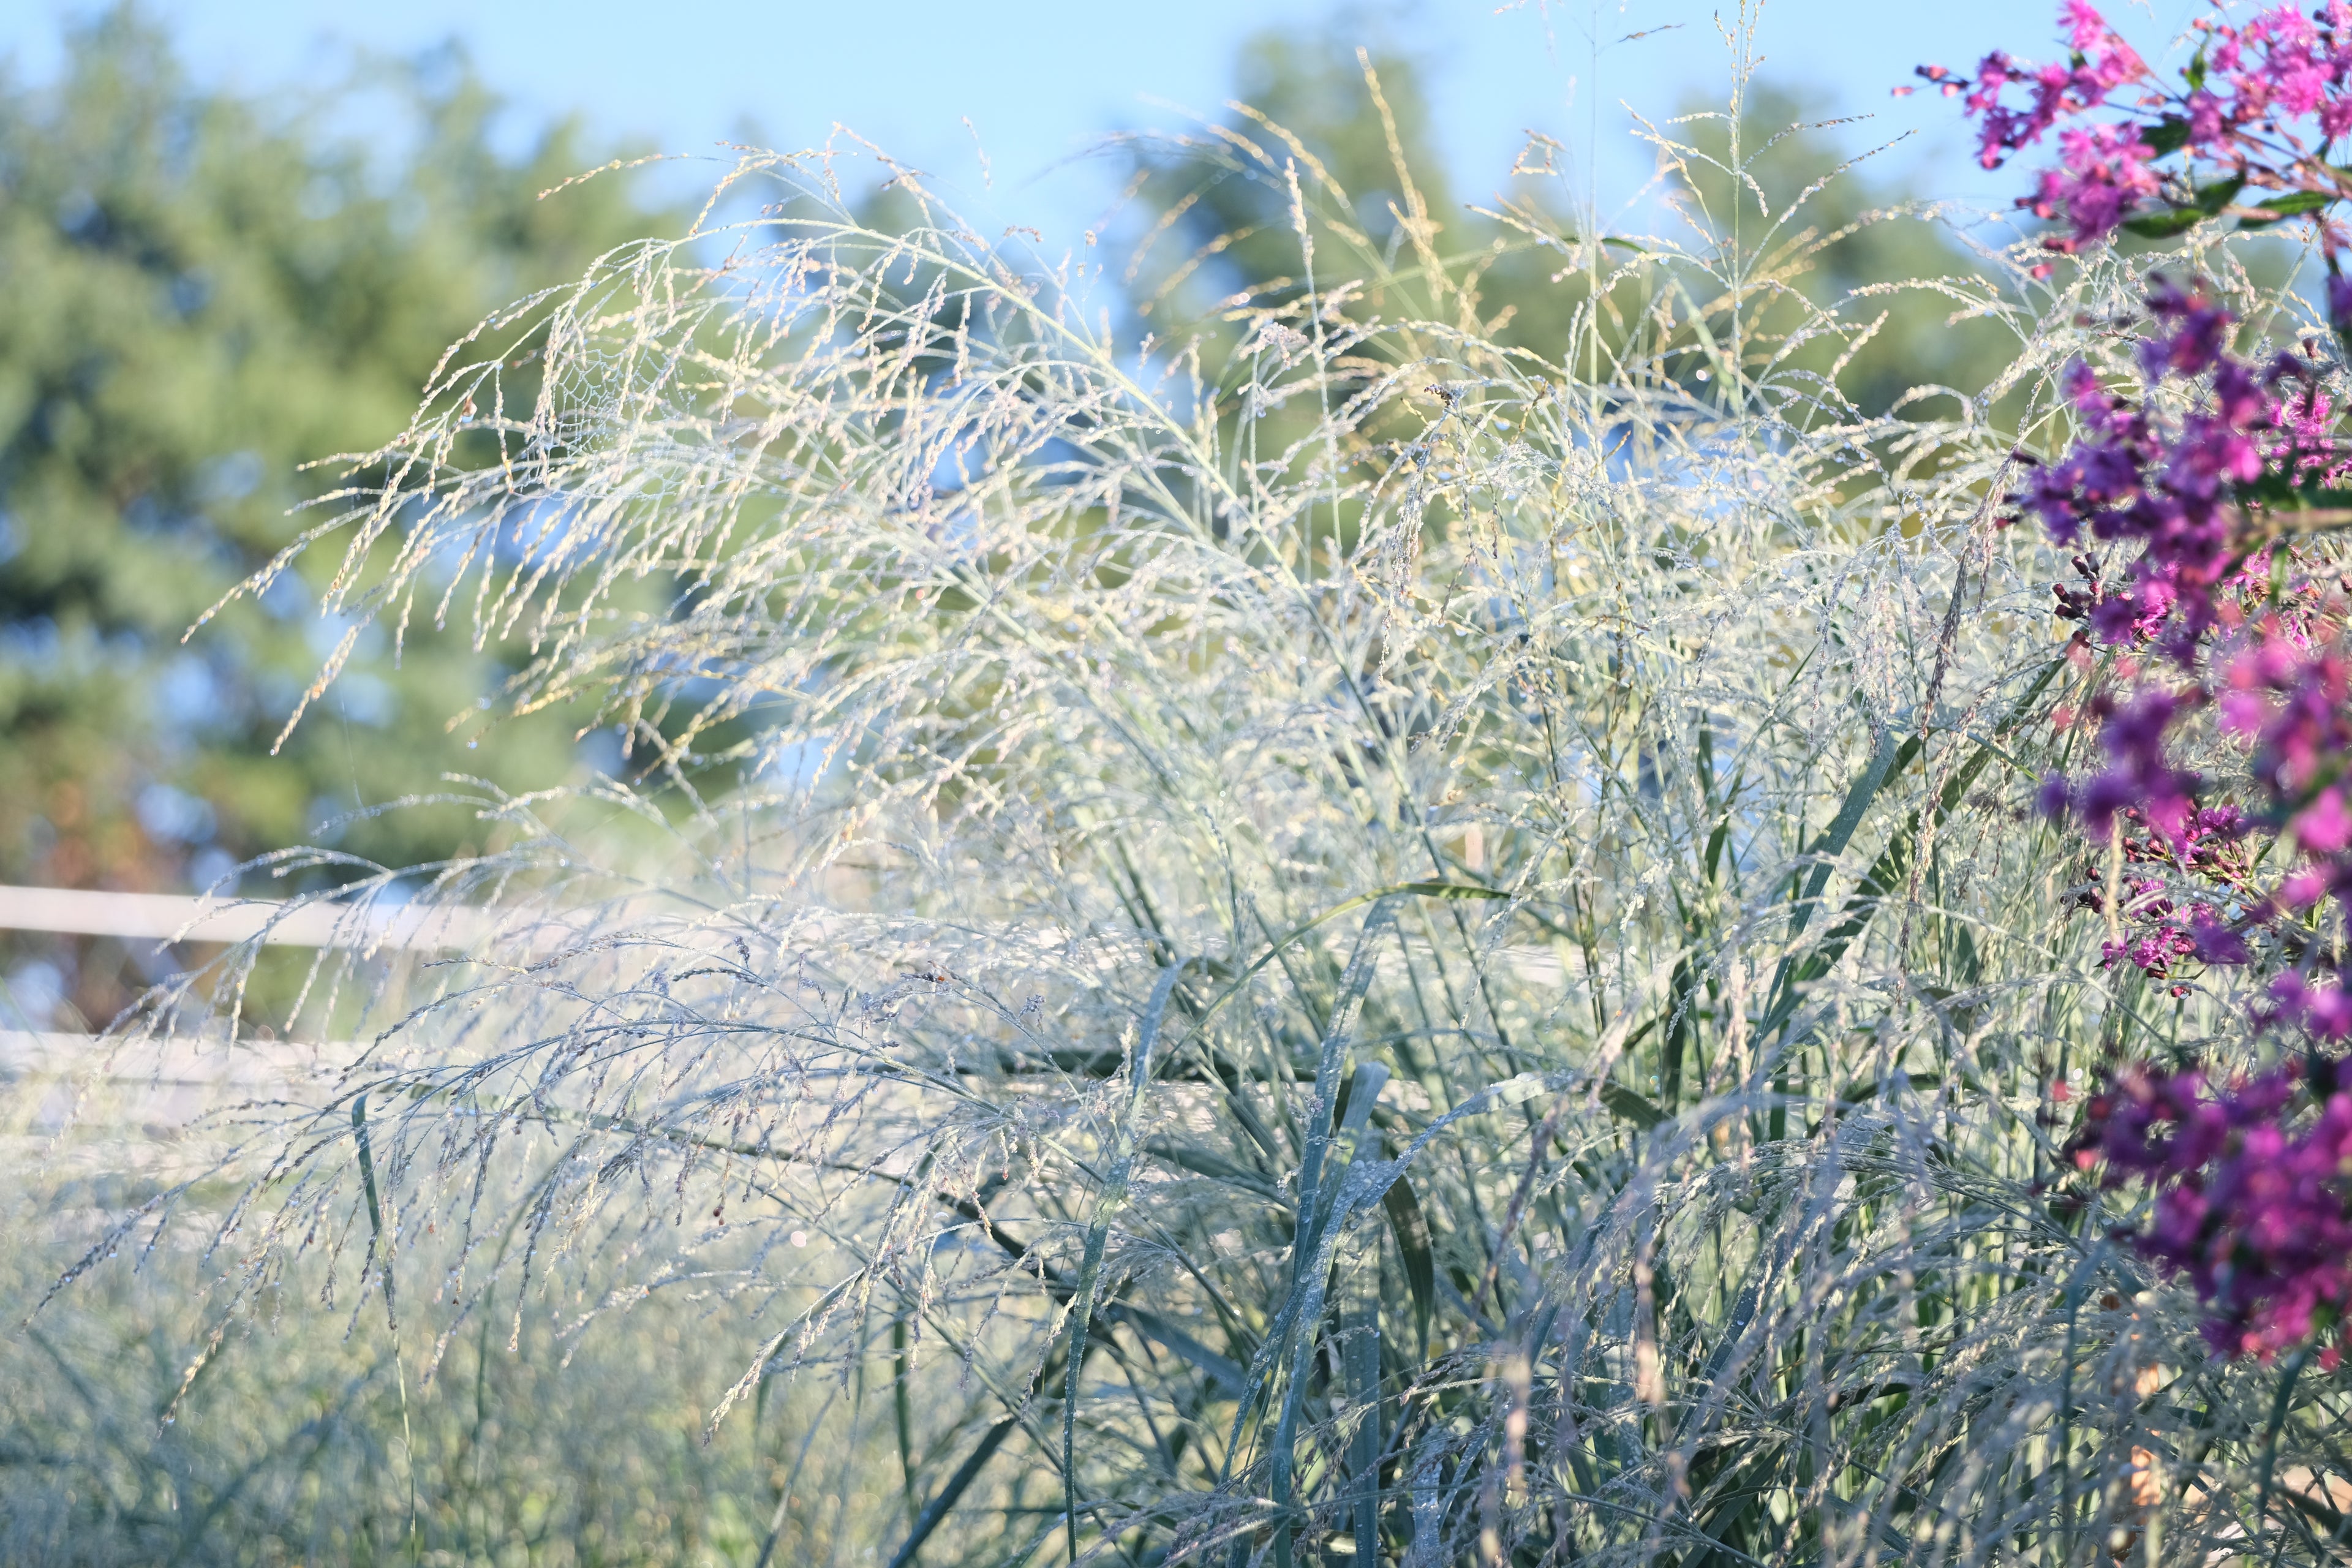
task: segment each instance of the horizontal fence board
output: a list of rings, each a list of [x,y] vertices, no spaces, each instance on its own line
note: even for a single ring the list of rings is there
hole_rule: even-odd
[[[235,943],[257,939],[266,944],[304,947],[367,946],[408,949],[443,949],[464,946],[488,930],[480,911],[458,908],[397,905],[362,907],[326,902],[291,904],[276,900],[217,900],[179,895],[0,885],[0,929],[165,942]]]

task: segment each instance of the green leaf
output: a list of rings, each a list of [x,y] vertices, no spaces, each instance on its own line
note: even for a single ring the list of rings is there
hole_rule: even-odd
[[[366,1113],[366,1096],[363,1092],[354,1099],[351,1115],[359,1167],[371,1223],[371,1236],[363,1268],[374,1263],[381,1249],[383,1289],[389,1327],[396,1333],[397,1330],[394,1274],[390,1250],[383,1238],[383,1225]]]
[[[2186,144],[2189,128],[2187,120],[2181,116],[2166,115],[2155,125],[2143,127],[2140,132],[2140,141],[2150,147],[2159,156],[2177,151]]]
[[[1879,789],[1889,777],[1898,775],[1920,750],[1916,736],[1897,746],[1892,729],[1881,729],[1871,758],[1853,783],[1836,817],[1809,848],[1807,856],[1815,861],[1792,916],[1789,936],[1792,942],[1806,928],[1832,873],[1833,859],[1844,850]],[[1777,967],[1768,1003],[1768,1014],[1777,1015],[1790,995],[1797,961],[1785,957]]]
[[[2314,191],[2301,191],[2265,200],[2256,205],[2258,210],[2273,216],[2262,218],[2248,217],[2242,220],[2242,227],[2259,227],[2280,219],[2320,211],[2338,199],[2334,194]]]
[[[1380,1458],[1382,1447],[1378,1302],[1373,1281],[1358,1280],[1350,1293],[1342,1355],[1343,1371],[1352,1414],[1359,1414],[1358,1425],[1350,1438],[1348,1465],[1356,1549],[1355,1563],[1370,1566],[1379,1561]]]
[[[1358,1012],[1373,976],[1375,948],[1392,922],[1391,911],[1384,900],[1360,932],[1319,1050],[1313,1101],[1298,1174],[1299,1204],[1292,1253],[1294,1299],[1311,1271],[1307,1265],[1320,1245],[1324,1213],[1324,1166],[1337,1131],[1339,1102],[1356,1081],[1356,1072],[1342,1080],[1340,1072]],[[1369,1116],[1371,1100],[1388,1072],[1380,1067],[1370,1095],[1357,1096],[1358,1103],[1349,1108],[1351,1117]],[[1358,1071],[1372,1070],[1370,1063]]]
[[[1382,897],[1360,931],[1323,1037],[1298,1175],[1299,1205],[1292,1247],[1290,1294],[1282,1310],[1289,1324],[1280,1345],[1290,1352],[1291,1365],[1269,1455],[1268,1491],[1281,1517],[1273,1540],[1276,1568],[1290,1568],[1294,1561],[1293,1512],[1297,1426],[1322,1314],[1329,1226],[1340,1217],[1327,1208],[1340,1186],[1339,1160],[1333,1155],[1334,1142],[1345,1142],[1341,1153],[1350,1152],[1387,1070],[1368,1063],[1357,1070],[1366,1076],[1349,1110],[1349,1125],[1333,1125],[1343,1082],[1340,1073],[1359,1011],[1374,973],[1376,949],[1393,923],[1392,905]],[[1323,1167],[1328,1157],[1334,1161],[1333,1178],[1327,1192]]]
[[[1486,887],[1440,880],[1423,880],[1393,885],[1357,896],[1325,910],[1276,940],[1202,1007],[1192,1019],[1191,1031],[1197,1034],[1223,1004],[1240,992],[1259,971],[1315,929],[1353,910],[1399,896],[1416,896],[1452,900],[1506,900],[1512,896],[1506,891]]]
[[[1376,1062],[1360,1063],[1343,1085],[1333,1114],[1336,1122],[1334,1142],[1318,1190],[1316,1207],[1316,1231],[1318,1246],[1322,1230],[1329,1225],[1340,1182],[1356,1157],[1372,1109],[1390,1075],[1387,1067]]]
[[[2273,468],[2253,483],[2236,487],[2242,499],[2259,501],[2278,510],[2342,509],[2352,506],[2352,490],[2315,486],[2299,486],[2287,475]]]
[[[1747,1549],[1751,1543],[1748,1524],[1773,1490],[1773,1463],[1780,1445],[1769,1439],[1733,1451],[1734,1461],[1725,1475],[1711,1479],[1706,1494],[1715,1506],[1697,1521],[1698,1532],[1710,1549],[1687,1555],[1692,1568],[1731,1568],[1735,1564],[1756,1561]]]
[[[1599,1097],[1601,1103],[1611,1113],[1646,1131],[1670,1120],[1667,1113],[1636,1092],[1613,1081],[1605,1081],[1601,1087]]]
[[[2280,1436],[2285,1426],[2294,1388],[2311,1358],[2311,1347],[2307,1344],[2296,1348],[2284,1364],[2276,1388],[2261,1456],[2256,1517],[2267,1514]]]
[[[1667,1033],[1662,1044],[1663,1058],[1660,1073],[1661,1099],[1668,1114],[1677,1109],[1681,1091],[1684,1058],[1695,1034],[1694,1010],[1698,982],[1691,962],[1688,943],[1696,937],[1687,915],[1684,923],[1686,944],[1685,954],[1676,962],[1666,1005]]]
[[[1144,1011],[1132,1059],[1127,1100],[1115,1135],[1115,1155],[1087,1235],[1080,1272],[1070,1310],[1064,1406],[1062,1458],[1071,1560],[1077,1559],[1077,1503],[1075,1457],[1076,1410],[1108,1228],[1112,1218],[1125,1205],[1137,1151],[1135,1130],[1152,1076],[1154,1050],[1176,985],[1192,961],[1181,960],[1168,965],[1160,975]]]
[[[1921,826],[1921,813],[1915,811],[1873,864],[1844,905],[1839,924],[1825,933],[1819,948],[1801,963],[1784,961],[1759,1036],[1768,1035],[1783,1025],[1795,1010],[1802,985],[1826,973],[1864,930],[1907,868],[1912,845]],[[1987,766],[2003,754],[1987,741],[1951,775],[1934,805],[1933,818],[1940,826]],[[2060,658],[2048,661],[1991,733],[1995,739],[2004,736],[2028,717],[2035,702],[2064,664]],[[1906,754],[1916,748],[1916,739],[1906,746]]]
[[[1382,1201],[1398,1248],[1412,1302],[1421,1360],[1427,1360],[1431,1323],[1433,1319],[1435,1275],[1430,1226],[1408,1178],[1401,1174],[1383,1194]]]
[[[911,1384],[907,1316],[903,1311],[893,1318],[891,1327],[894,1385],[894,1417],[902,1476],[902,1487],[911,1530],[921,1515],[917,1500],[915,1466],[912,1457]]]
[[[2170,237],[2189,230],[2209,215],[2192,206],[2127,219],[2117,226],[2124,231],[2140,237],[2158,239]]]
[[[1205,1178],[1242,1189],[1281,1207],[1289,1207],[1288,1200],[1262,1176],[1209,1152],[1165,1140],[1155,1140],[1142,1146],[1145,1153]]]
[[[991,1426],[973,1451],[919,1515],[908,1537],[890,1562],[889,1568],[906,1568],[914,1562],[916,1554],[1018,1423],[1015,1417],[1008,1415]]]
[[[1448,900],[1507,900],[1510,895],[1503,890],[1477,885],[1461,884],[1439,880],[1429,880],[1403,884],[1393,891],[1420,896]]]
[[[2242,177],[2232,177],[2197,187],[2194,205],[2201,213],[2208,216],[2217,215],[2231,205],[2246,184]]]
[[[1213,1351],[1194,1337],[1157,1314],[1128,1304],[1118,1303],[1106,1309],[1101,1315],[1108,1321],[1122,1321],[1200,1370],[1228,1396],[1238,1397],[1246,1390],[1246,1370],[1239,1363]]]

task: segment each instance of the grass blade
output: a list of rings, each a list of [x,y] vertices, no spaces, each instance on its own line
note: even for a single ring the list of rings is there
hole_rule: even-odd
[[[1424,1213],[1408,1176],[1400,1174],[1382,1194],[1382,1203],[1398,1248],[1412,1305],[1420,1359],[1426,1361],[1435,1302],[1435,1275],[1431,1231]]]
[[[1144,1011],[1131,1063],[1128,1096],[1115,1132],[1114,1158],[1087,1233],[1080,1274],[1071,1306],[1066,1360],[1062,1455],[1069,1558],[1075,1563],[1078,1552],[1075,1428],[1086,1349],[1109,1226],[1125,1204],[1136,1155],[1136,1122],[1152,1077],[1155,1046],[1175,988],[1191,962],[1180,960],[1162,969]]]
[[[972,1452],[917,1516],[907,1538],[891,1560],[887,1568],[909,1568],[922,1545],[940,1525],[1017,1425],[1017,1417],[1007,1415],[997,1422],[984,1434]]]

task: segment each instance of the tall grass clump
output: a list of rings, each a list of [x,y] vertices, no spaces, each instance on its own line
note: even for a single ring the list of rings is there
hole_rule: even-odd
[[[168,1180],[94,1218],[59,1313],[138,1258],[189,1276],[212,1343],[271,1343],[330,1303],[347,1355],[394,1362],[396,1420],[466,1425],[482,1377],[582,1375],[680,1324],[679,1379],[715,1361],[697,1435],[741,1458],[744,1562],[1973,1564],[2339,1554],[2332,1387],[2201,1354],[2196,1300],[2113,1239],[2127,1194],[2066,1186],[2071,1090],[2124,1051],[2226,1035],[2236,1002],[2104,965],[2075,844],[2029,809],[2099,657],[2063,655],[2048,548],[2005,510],[2022,460],[2070,439],[2065,363],[2127,364],[2138,279],[2111,260],[2039,282],[2023,248],[1929,287],[2015,338],[2003,379],[1865,416],[1836,380],[1880,309],[1875,297],[1815,305],[1794,285],[1826,237],[1747,191],[1735,122],[1712,211],[1696,147],[1664,142],[1697,238],[1601,238],[1513,207],[1518,245],[1555,255],[1574,331],[1547,348],[1500,346],[1466,256],[1409,193],[1384,233],[1278,128],[1201,153],[1283,195],[1292,272],[1140,342],[1109,310],[1117,265],[1015,258],[902,174],[910,225],[861,224],[825,159],[752,156],[690,236],[631,247],[485,325],[295,552],[342,551],[329,610],[392,631],[452,616],[530,649],[505,692],[512,711],[584,701],[625,738],[628,768],[593,790],[477,800],[508,847],[400,884],[493,911],[431,963],[352,949],[322,963],[308,1016],[355,1044],[319,1087],[241,1111],[206,1185]],[[354,1553],[465,1552],[431,1468],[395,1456],[372,1475],[383,1523]],[[124,1033],[237,1046],[235,959],[159,994]],[[2292,307],[2217,247],[2200,258],[2256,331],[2293,335]]]

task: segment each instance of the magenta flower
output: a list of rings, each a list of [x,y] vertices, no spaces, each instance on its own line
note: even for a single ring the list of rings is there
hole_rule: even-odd
[[[1979,121],[1979,161],[1988,169],[2057,131],[2058,159],[2019,204],[2065,229],[2044,243],[2066,254],[2097,243],[2137,216],[2168,207],[2190,221],[2224,213],[2257,224],[2273,219],[2255,207],[2266,190],[2332,202],[2343,186],[2325,156],[2329,142],[2352,132],[2352,6],[2334,0],[2311,16],[2282,5],[2240,25],[2208,17],[2193,25],[2205,40],[2176,88],[2167,88],[2095,8],[2079,0],[2063,0],[2058,20],[2073,53],[2067,65],[2032,66],[1999,50],[1985,56],[1973,80],[1936,67],[1919,70],[1947,93],[1963,93],[1965,111]],[[2169,194],[2150,164],[2177,154],[2185,165]],[[2315,219],[2331,261],[2343,237],[2328,221]],[[2313,204],[2288,201],[2284,213],[2311,213]],[[2137,89],[2125,103],[2116,97],[2126,88]]]
[[[2258,365],[2232,354],[2235,322],[2204,288],[2157,279],[2138,360],[2147,395],[2135,397],[2078,363],[2063,382],[2081,432],[2064,458],[2038,467],[2012,500],[2076,555],[2077,587],[2053,584],[2057,616],[2080,623],[2068,656],[2089,670],[2094,642],[2116,651],[2115,683],[2084,704],[2102,760],[2078,779],[2049,774],[2036,795],[2044,816],[2076,822],[2098,846],[2073,898],[2111,923],[2102,955],[2185,992],[2184,965],[2269,966],[2268,1002],[2248,1012],[2249,1031],[2301,1035],[2307,1057],[2221,1084],[2200,1069],[2126,1068],[2093,1100],[2070,1156],[2110,1185],[2143,1179],[2153,1195],[2140,1251],[2194,1283],[2217,1351],[2267,1359],[2352,1324],[2352,1068],[2329,1054],[2352,1038],[2352,985],[2325,922],[2352,911],[2352,584],[2312,575],[2266,519],[2284,498],[2340,511],[2332,489],[2352,479],[2352,454],[2312,363],[2288,353]],[[2085,0],[2064,0],[2059,14],[2071,63],[2033,68],[1996,50],[1971,79],[1924,70],[1979,120],[1987,167],[2055,132],[2056,159],[2020,204],[2061,227],[2044,245],[2075,252],[2147,216],[2156,234],[2213,219],[2259,225],[2298,215],[2315,225],[2326,270],[2325,312],[2352,346],[2352,283],[2338,265],[2349,237],[2331,214],[2352,183],[2326,156],[2352,130],[2352,0],[2331,0],[2309,16],[2282,4],[2241,24],[2210,17],[2178,89],[2166,88]],[[2203,723],[2244,750],[2241,803],[2207,798],[2223,786],[2180,763],[2189,730]],[[2159,415],[2168,381],[2191,394],[2186,414]],[[2101,547],[2130,552],[2112,567]]]
[[[2142,201],[2157,194],[2160,182],[2149,165],[2156,150],[2141,140],[2137,127],[2127,123],[2068,130],[2061,134],[2062,169],[2042,173],[2035,197],[2026,204],[2035,216],[2046,219],[2065,216],[2073,226],[2074,235],[2051,246],[2067,253],[2108,237]]]
[[[2352,816],[2347,815],[2341,792],[2333,786],[2318,793],[2312,802],[2292,818],[2289,825],[2297,844],[2308,854],[2323,857],[2336,854],[2352,843]]]
[[[2352,1035],[2352,994],[2347,992],[2339,976],[2316,982],[2296,972],[2282,975],[2273,984],[2272,994],[2275,1008],[2272,1022],[2299,1027],[2321,1040],[2337,1044]]]
[[[2352,322],[2352,279],[2332,274],[2326,280],[2326,305],[2330,322],[2340,330]]]
[[[2154,1189],[2153,1221],[2136,1247],[2169,1272],[2187,1276],[2208,1308],[2205,1336],[2222,1354],[2266,1359],[2343,1327],[2352,1289],[2352,1093],[2336,1089],[2333,1067],[2311,1074],[2294,1065],[2216,1088],[2195,1068],[2171,1074],[2144,1065],[2126,1070],[2086,1106],[2085,1121],[2067,1150],[2080,1170],[2105,1167],[2103,1184],[2110,1188],[2139,1177]]]

